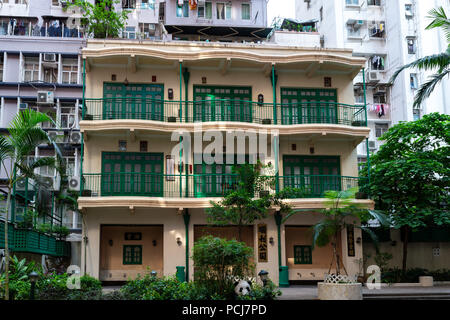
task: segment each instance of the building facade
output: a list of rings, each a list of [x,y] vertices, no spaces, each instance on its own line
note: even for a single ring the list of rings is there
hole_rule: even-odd
[[[77,201],[87,223],[83,229],[82,271],[105,281],[122,281],[153,270],[160,275],[174,275],[179,268],[184,268],[188,279],[193,280],[193,262],[191,257],[194,241],[206,234],[232,238],[237,238],[237,227],[215,227],[207,223],[205,209],[211,206],[210,201],[219,201],[236,182],[232,167],[240,157],[249,163],[258,157],[264,164],[271,164],[275,171],[265,173],[274,178],[275,184],[263,190],[270,193],[288,187],[304,188],[306,194],[287,200],[295,209],[308,209],[308,213],[298,214],[283,224],[276,207],[272,209],[267,219],[245,228],[242,239],[254,249],[257,270],[269,270],[271,280],[286,286],[290,281],[321,280],[330,267],[332,247],[311,249],[311,226],[321,218],[317,210],[324,207],[324,190],[344,190],[358,185],[357,153],[355,147],[369,135],[364,106],[355,106],[352,80],[364,65],[365,59],[352,56],[350,50],[323,50],[265,44],[237,44],[177,41],[164,43],[111,40],[89,40],[82,52],[86,72],[84,109],[80,127],[84,137],[82,195]],[[360,231],[356,228],[342,233],[340,245],[341,255],[348,273],[355,275],[361,273],[362,248]],[[220,143],[222,135],[228,138],[237,136],[236,144]],[[190,149],[185,145],[179,149],[180,136],[183,142],[198,143]],[[368,207],[374,206],[372,200],[355,200]],[[239,136],[248,141],[242,149],[238,149]],[[260,156],[254,147],[272,150]],[[209,152],[215,155],[213,162],[204,158]],[[225,153],[231,157],[231,162],[225,161]],[[244,137],[254,134],[257,140]]]
[[[364,142],[358,148],[359,161],[366,162],[368,150],[375,153],[383,142],[377,139],[391,126],[401,121],[413,121],[428,113],[434,112],[449,113],[450,97],[450,83],[447,79],[442,82],[420,108],[413,109],[414,97],[420,85],[426,81],[432,72],[420,72],[413,70],[405,70],[392,86],[388,85],[391,77],[398,68],[424,56],[444,52],[447,46],[445,35],[439,30],[424,30],[431,20],[427,18],[429,10],[442,6],[449,12],[450,4],[448,0],[425,1],[407,0],[394,1],[378,0],[346,0],[332,1],[314,0],[308,1],[296,0],[296,18],[301,19],[317,19],[319,32],[324,38],[324,46],[330,48],[351,48],[355,56],[367,57],[367,62],[364,75],[367,86],[367,101],[369,126],[371,130],[368,149]],[[363,73],[354,79],[355,98],[357,103],[364,103]]]

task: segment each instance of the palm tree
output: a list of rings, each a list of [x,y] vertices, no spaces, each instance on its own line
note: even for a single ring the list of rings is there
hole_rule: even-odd
[[[442,53],[424,57],[417,60],[398,69],[391,78],[390,83],[394,83],[399,74],[404,70],[410,68],[416,68],[422,71],[437,70],[436,74],[431,75],[427,81],[420,87],[415,97],[414,107],[420,106],[426,98],[428,98],[435,88],[446,76],[450,75],[450,20],[447,16],[442,6],[437,9],[434,9],[429,12],[429,18],[434,20],[426,27],[426,30],[430,30],[438,27],[442,28],[449,43],[447,50]]]
[[[353,202],[357,189],[353,188],[345,191],[328,191],[324,194],[326,199],[325,204],[326,209],[321,210],[323,217],[320,221],[313,226],[313,246],[323,247],[331,243],[333,250],[333,255],[328,273],[329,275],[334,262],[335,263],[336,275],[341,275],[341,266],[347,275],[345,267],[341,261],[338,249],[339,237],[342,231],[349,226],[361,229],[369,234],[374,241],[378,241],[376,235],[367,227],[358,224],[364,223],[371,219],[376,219],[382,225],[386,226],[389,222],[385,215],[377,211],[365,209]]]
[[[43,179],[34,173],[34,169],[44,166],[54,166],[55,162],[54,158],[48,157],[38,158],[30,161],[27,157],[39,145],[43,143],[53,143],[58,154],[59,150],[56,144],[50,140],[47,134],[39,125],[44,122],[54,122],[48,115],[31,110],[25,110],[18,113],[12,120],[8,129],[9,135],[5,136],[0,136],[0,161],[7,175],[7,187],[8,191],[6,204],[5,231],[5,299],[9,300],[9,267],[8,226],[12,191],[15,184],[22,179],[32,179],[39,184]]]

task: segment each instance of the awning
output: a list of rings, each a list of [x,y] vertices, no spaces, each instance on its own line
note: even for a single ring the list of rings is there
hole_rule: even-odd
[[[165,27],[167,31],[171,34],[175,36],[184,35],[198,35],[207,36],[232,37],[243,37],[261,39],[265,39],[270,32],[271,32],[272,28],[260,28],[244,27],[212,26],[184,26],[166,25]]]

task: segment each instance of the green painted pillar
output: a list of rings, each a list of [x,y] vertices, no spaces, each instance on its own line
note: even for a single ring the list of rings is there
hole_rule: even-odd
[[[189,110],[188,88],[190,76],[190,71],[189,73],[188,68],[184,68],[183,75],[184,82],[185,86],[185,122],[189,122],[188,118],[189,116]]]
[[[273,95],[273,118],[274,124],[277,124],[277,112],[276,103],[277,99],[276,96],[276,92],[277,78],[275,72],[275,66],[276,65],[272,64],[272,77]]]
[[[179,86],[180,94],[179,101],[180,107],[179,112],[180,122],[182,122],[183,113],[182,112],[183,107],[182,100],[182,79],[183,75],[182,68],[182,61],[180,61],[179,64],[179,72],[180,88]]]
[[[186,260],[185,265],[186,265],[185,278],[188,283],[189,279],[189,228],[190,216],[188,212],[188,209],[185,209],[185,211],[183,215],[185,226],[185,235],[186,233],[185,244],[186,249],[185,256],[186,254],[185,259]]]
[[[286,266],[282,266],[282,261],[281,242],[281,230],[282,216],[279,211],[277,211],[274,216],[277,227],[278,245],[278,255],[279,277],[279,287],[289,287],[289,278],[288,267]]]

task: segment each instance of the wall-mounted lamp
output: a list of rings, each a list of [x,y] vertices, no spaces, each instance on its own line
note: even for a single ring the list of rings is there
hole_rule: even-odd
[[[356,242],[356,243],[361,244],[362,240],[361,237],[357,237]]]
[[[258,105],[261,106],[264,104],[264,96],[263,94],[259,94],[258,97]]]
[[[180,247],[182,244],[182,242],[180,237],[177,237],[177,243]]]
[[[272,245],[274,245],[274,238],[272,237],[269,238],[269,243]]]
[[[158,245],[157,244],[157,241],[156,240],[152,240],[153,247],[154,246]]]
[[[112,248],[113,244],[113,240],[111,239],[109,240],[108,241],[109,244]]]

